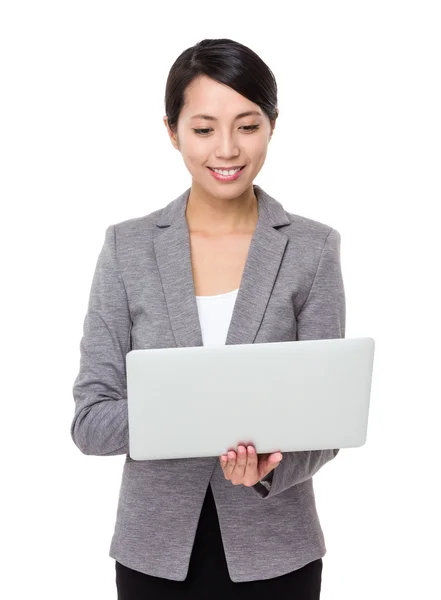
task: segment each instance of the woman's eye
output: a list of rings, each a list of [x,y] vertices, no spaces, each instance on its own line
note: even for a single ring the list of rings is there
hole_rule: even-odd
[[[205,135],[210,131],[210,128],[203,128],[201,129],[193,129],[193,130],[196,134]],[[251,125],[249,126],[242,126],[243,129],[249,131],[257,130],[259,127],[259,125]]]

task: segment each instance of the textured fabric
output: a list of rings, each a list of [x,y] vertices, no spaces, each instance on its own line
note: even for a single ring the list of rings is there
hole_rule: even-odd
[[[211,483],[216,504],[229,574],[233,582],[267,579],[283,575],[325,555],[326,547],[316,508],[313,486],[313,475],[336,455],[338,450],[283,452],[283,460],[275,470],[268,495],[258,487],[235,486],[223,476],[218,457],[141,461],[133,461],[129,455],[125,356],[129,349],[202,346],[202,339],[195,296],[190,251],[190,238],[185,214],[190,188],[164,207],[147,215],[108,226],[95,268],[80,346],[80,369],[73,386],[75,409],[71,427],[72,440],[84,454],[104,456],[125,454],[115,525],[109,551],[110,556],[126,566],[147,574],[182,581],[187,575],[192,547],[207,486]],[[340,234],[330,226],[285,211],[283,205],[254,184],[259,214],[227,335],[226,344],[266,343],[298,340],[343,338],[345,330],[345,297],[340,262]]]
[[[185,581],[177,581],[151,576],[129,568],[115,560],[116,580],[118,600],[184,600],[210,600],[214,598],[227,598],[233,600],[319,600],[320,596],[323,562],[321,558],[311,562],[300,569],[275,578],[237,583],[231,581],[228,572],[211,485],[209,484],[198,525],[194,544],[190,560],[189,572]]]

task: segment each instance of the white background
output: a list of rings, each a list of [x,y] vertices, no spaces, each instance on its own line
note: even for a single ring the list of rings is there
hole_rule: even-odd
[[[345,449],[314,477],[317,505],[327,545],[322,582],[322,600],[439,598],[439,462],[440,265],[439,224],[441,146],[440,33],[439,2],[380,1],[248,2],[219,5],[196,1],[159,3],[127,1],[24,2],[9,0],[0,5],[0,125],[2,301],[2,403],[1,586],[8,600],[28,598],[103,600],[115,598],[114,561],[108,555],[124,457],[83,456],[72,441],[69,430],[74,411],[72,385],[79,366],[79,345],[93,272],[107,226],[164,207],[192,184],[179,152],[173,149],[163,123],[165,82],[172,63],[183,50],[204,38],[229,37],[254,49],[272,70],[278,82],[280,114],[264,166],[255,182],[292,212],[329,224],[341,233],[341,252],[347,304],[346,337],[371,336],[376,342],[368,438],[362,448]]]

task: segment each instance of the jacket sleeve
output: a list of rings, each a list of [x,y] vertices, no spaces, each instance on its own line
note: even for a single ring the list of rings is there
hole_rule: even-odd
[[[104,243],[98,257],[92,281],[87,312],[84,321],[82,338],[80,344],[80,368],[73,386],[73,395],[75,402],[75,410],[71,428],[71,437],[78,448],[86,455],[113,455],[129,453],[128,421],[126,379],[126,355],[130,348],[131,319],[126,292],[118,267],[116,253],[116,234],[114,225],[110,225],[106,230]]]
[[[297,316],[297,341],[345,338],[346,306],[344,284],[342,276],[340,256],[340,246],[341,236],[337,230],[331,229],[325,240],[314,279],[308,296]],[[282,452],[284,458],[273,471],[272,481],[268,476],[268,484],[257,483],[253,488],[262,499],[269,498],[284,491],[292,486],[305,481],[313,476],[321,467],[338,455],[339,449],[328,449],[288,452]]]

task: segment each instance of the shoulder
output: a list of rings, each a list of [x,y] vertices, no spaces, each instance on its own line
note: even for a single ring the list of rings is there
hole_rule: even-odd
[[[180,216],[186,199],[191,189],[188,189],[179,196],[165,205],[145,215],[121,221],[108,227],[114,227],[116,238],[122,241],[135,242],[138,240],[144,241],[147,239],[152,239],[154,232],[158,230],[158,226],[160,227],[171,224],[176,217]]]
[[[161,208],[146,215],[140,216],[115,223],[112,225],[115,229],[116,236],[120,239],[129,239],[139,235],[146,235],[156,228],[156,221],[163,209]]]
[[[291,223],[281,230],[288,236],[290,243],[300,248],[314,248],[318,250],[322,250],[326,243],[333,245],[339,245],[341,237],[339,231],[330,224],[325,223],[303,216],[284,210]]]
[[[329,236],[338,238],[340,234],[332,225],[295,213],[291,212],[285,208],[286,204],[284,200],[276,199],[265,191],[259,186],[255,186],[256,193],[263,198],[269,217],[269,221],[273,226],[277,227],[279,231],[288,237],[290,241],[296,242],[301,245],[316,244],[322,245]]]
[[[108,225],[106,231],[106,240],[108,235],[115,245],[117,253],[127,257],[134,252],[150,246],[153,241],[154,233],[157,228],[156,222],[165,208],[160,208],[148,214],[128,219],[114,223]]]

